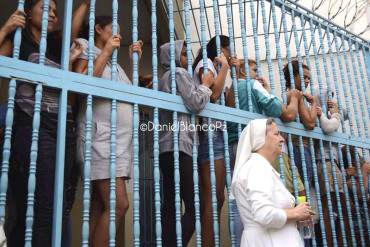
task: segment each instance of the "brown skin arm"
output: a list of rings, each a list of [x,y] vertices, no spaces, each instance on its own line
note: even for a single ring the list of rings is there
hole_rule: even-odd
[[[317,118],[317,109],[316,107],[317,105],[315,101],[312,102],[311,109],[308,109],[304,103],[304,98],[301,98],[299,102],[298,109],[299,114],[301,122],[304,126],[306,129],[310,130],[314,129],[316,120]]]
[[[296,118],[298,111],[298,100],[296,97],[292,97],[288,105],[285,105],[285,103],[282,107],[282,113],[280,117],[280,119],[284,122],[289,122],[294,121],[295,117]]]
[[[212,94],[210,98],[211,102],[216,102],[220,96],[221,95],[224,84],[225,79],[227,74],[227,67],[222,66],[221,70],[220,71],[214,81],[213,85],[210,89],[212,90]],[[202,78],[203,78],[203,69],[200,69],[199,73],[199,77]],[[211,71],[208,71],[208,73],[212,73],[213,74]]]
[[[72,20],[71,35],[71,39],[72,41],[77,38],[84,21],[84,18],[87,12],[90,5],[90,1],[88,0],[84,0],[81,4],[73,13]]]
[[[95,60],[94,63],[94,69],[93,76],[97,77],[101,77],[103,73],[105,67],[110,58],[110,55],[107,53],[103,51]],[[88,61],[83,59],[78,59],[75,63],[73,69],[73,71],[79,73],[86,74],[87,70]]]
[[[1,44],[0,47],[0,55],[10,57],[12,54],[13,45],[11,40],[5,38],[2,43],[0,43]],[[1,37],[1,32],[0,35]]]

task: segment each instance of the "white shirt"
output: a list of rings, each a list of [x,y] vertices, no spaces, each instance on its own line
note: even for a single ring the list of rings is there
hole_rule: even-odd
[[[287,222],[287,216],[284,209],[295,207],[295,199],[289,192],[281,181],[280,176],[263,156],[256,153],[252,153],[251,158],[241,168],[236,179],[234,194],[244,227],[241,243],[241,247],[304,247],[303,242],[301,238],[294,222]]]

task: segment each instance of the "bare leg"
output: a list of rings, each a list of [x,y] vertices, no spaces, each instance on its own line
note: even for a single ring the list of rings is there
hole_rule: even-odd
[[[211,191],[210,168],[209,162],[208,164],[203,164],[199,166],[200,181],[201,199],[201,208],[202,238],[202,242],[203,246],[214,246],[213,221],[212,200]],[[220,224],[220,215],[221,211],[225,198],[224,199],[225,179],[225,173],[226,173],[223,159],[215,161],[216,187],[216,192],[218,204],[218,220]]]
[[[109,236],[109,178],[104,180],[98,180],[94,182],[96,186],[97,190],[101,202],[102,209],[98,218],[97,218],[95,230],[93,237],[93,244],[98,247],[103,246],[108,246]],[[129,206],[126,189],[125,182],[122,178],[117,178],[116,181],[116,227],[118,227],[122,221],[125,214]]]

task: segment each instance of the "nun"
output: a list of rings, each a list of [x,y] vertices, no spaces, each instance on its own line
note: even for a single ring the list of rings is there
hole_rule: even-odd
[[[274,169],[272,165],[275,160],[282,151],[282,147],[284,140],[280,134],[277,126],[272,119],[257,119],[251,121],[243,131],[238,144],[235,166],[232,182],[231,192],[236,201],[240,216],[244,226],[241,242],[241,247],[304,247],[303,241],[297,229],[297,221],[310,219],[314,213],[307,203],[301,203],[296,206],[295,199],[285,187],[280,178],[280,174]]]

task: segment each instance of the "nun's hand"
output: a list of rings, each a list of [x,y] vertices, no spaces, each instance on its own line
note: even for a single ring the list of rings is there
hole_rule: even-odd
[[[294,208],[293,211],[294,209],[295,220],[297,221],[301,221],[310,219],[315,213],[311,208],[307,202],[303,202],[305,203],[301,203]]]

